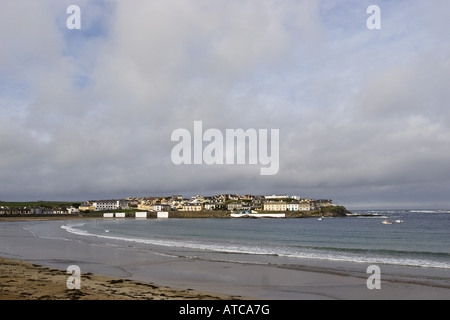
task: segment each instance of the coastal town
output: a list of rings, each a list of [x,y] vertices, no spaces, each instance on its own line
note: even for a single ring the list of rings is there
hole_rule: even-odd
[[[129,211],[166,212],[185,212],[224,211],[236,213],[281,212],[306,212],[318,210],[327,207],[338,207],[329,199],[313,199],[303,198],[299,196],[279,195],[253,195],[219,194],[221,195],[205,196],[197,195],[187,198],[180,195],[176,195],[165,197],[131,197],[120,199],[96,200],[92,200],[81,203],[62,203],[50,205],[45,202],[25,203],[21,206],[18,202],[13,206],[6,202],[0,202],[0,215],[66,215],[113,211],[122,210]]]

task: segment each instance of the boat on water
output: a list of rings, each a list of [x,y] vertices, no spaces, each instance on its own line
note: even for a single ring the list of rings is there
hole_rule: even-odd
[[[397,223],[403,223],[403,220],[398,220],[400,219],[394,221]]]
[[[321,217],[316,220],[322,221],[324,219]]]
[[[388,220],[382,220],[382,224],[392,224],[394,223]]]

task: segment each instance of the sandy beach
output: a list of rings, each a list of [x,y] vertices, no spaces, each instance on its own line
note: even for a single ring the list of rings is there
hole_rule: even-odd
[[[68,289],[66,282],[70,275],[65,270],[47,267],[25,261],[0,257],[0,300],[231,300],[242,299],[242,297],[213,293],[202,292],[191,289],[180,289],[157,285],[150,283],[115,277],[99,275],[90,273],[81,273],[81,279],[82,285],[80,289]],[[81,218],[73,216],[73,218],[61,217],[42,217],[38,218],[28,217],[1,217],[0,222],[31,221],[76,220]]]
[[[106,245],[98,239],[69,233],[60,228],[66,221],[62,220],[42,221],[0,221],[0,275],[0,299],[25,299],[29,300],[56,299],[115,300],[132,299],[220,300],[250,299],[265,300],[310,300],[363,299],[367,300],[390,299],[450,299],[450,286],[447,276],[431,277],[425,274],[412,274],[398,268],[390,271],[383,266],[382,290],[369,290],[366,285],[367,276],[364,265],[357,266],[361,271],[351,271],[354,266],[338,265],[306,265],[294,267],[282,264],[259,264],[251,261],[231,262],[219,259],[189,259],[189,253],[163,250],[157,247],[141,249],[111,240]],[[66,267],[73,264],[79,265],[82,273],[80,290],[68,290],[66,283],[67,278]]]
[[[27,262],[23,261],[0,258],[0,300],[226,300],[237,299],[238,297],[201,292],[193,290],[185,290],[166,287],[156,285],[132,280],[98,275],[94,275],[90,273],[82,274],[81,279],[82,285],[80,289],[68,289],[66,285],[67,278],[71,276],[63,270],[45,267]]]

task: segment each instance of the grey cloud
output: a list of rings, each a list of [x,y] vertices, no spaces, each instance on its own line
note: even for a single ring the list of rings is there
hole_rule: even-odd
[[[256,7],[252,1],[201,2],[197,1],[104,1],[96,5],[88,1],[79,2],[85,15],[86,29],[75,35],[60,27],[66,16],[63,2],[53,7],[53,0],[39,2],[7,1],[0,20],[0,38],[8,49],[0,51],[0,82],[9,84],[1,89],[0,108],[4,115],[0,122],[0,198],[28,199],[60,197],[70,199],[173,193],[285,193],[328,198],[357,205],[386,203],[413,204],[420,194],[425,195],[423,205],[441,205],[446,203],[450,170],[447,164],[450,134],[448,119],[449,48],[438,31],[449,25],[442,17],[424,28],[403,24],[423,11],[420,21],[430,21],[437,10],[442,12],[449,6],[441,0],[436,7],[425,8],[416,2],[391,15],[387,9],[381,33],[370,33],[354,21],[363,5],[301,1],[264,1]],[[280,128],[280,172],[275,176],[259,176],[259,166],[242,165],[230,166],[174,165],[170,159],[172,131],[179,128],[193,129],[193,120],[202,120],[205,128]],[[391,11],[402,9],[389,3]],[[361,22],[367,17],[363,9]]]
[[[360,110],[370,117],[383,118],[394,116],[399,117],[403,117],[416,114],[424,114],[432,116],[439,116],[446,114],[445,103],[450,97],[447,89],[450,84],[450,70],[448,66],[449,59],[441,57],[441,52],[434,52],[421,56],[412,62],[390,68],[374,75],[361,93]]]

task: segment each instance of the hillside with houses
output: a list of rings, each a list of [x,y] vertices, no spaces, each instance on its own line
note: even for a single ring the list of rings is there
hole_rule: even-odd
[[[220,195],[206,196],[198,195],[187,198],[180,195],[174,195],[166,197],[130,197],[122,199],[90,200],[83,203],[48,203],[44,202],[26,203],[22,206],[18,203],[11,204],[6,202],[0,202],[0,215],[59,215],[86,214],[98,212],[120,211],[130,212],[137,211],[158,212],[163,211],[192,213],[209,212],[254,213],[284,212],[292,214],[322,211],[327,208],[332,209],[342,208],[333,203],[331,199],[313,199],[303,198],[299,196],[279,195],[256,195],[218,194]]]

